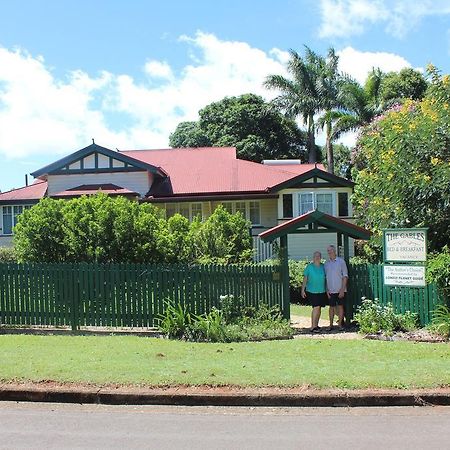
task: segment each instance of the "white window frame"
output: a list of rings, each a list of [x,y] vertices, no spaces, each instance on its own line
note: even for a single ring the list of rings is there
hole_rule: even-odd
[[[192,206],[200,204],[202,209],[200,220],[204,220],[204,216],[203,203],[201,202],[188,202],[190,203],[181,202],[179,203],[165,203],[164,206],[164,210],[166,214],[167,219],[168,218],[167,213],[167,207],[169,206],[174,208],[175,212],[174,214],[181,214],[180,211],[180,207],[181,205],[186,206],[189,208],[189,217],[187,218],[191,223],[197,215],[195,217],[194,215]]]
[[[231,205],[231,212],[234,214],[239,211],[236,210],[236,204],[239,203],[245,203],[245,219],[250,221],[250,203],[257,203],[259,206],[259,223],[251,223],[252,228],[253,227],[257,227],[262,225],[261,222],[261,201],[257,200],[239,200],[237,201],[224,201],[220,203],[223,205]]]
[[[22,214],[24,210],[32,207],[34,205],[28,204],[12,204],[8,205],[0,205],[0,223],[1,227],[0,234],[2,236],[14,236],[14,228],[17,224],[18,217]],[[12,223],[11,233],[4,233],[4,208],[11,208],[11,225]],[[21,208],[21,212],[15,215],[15,208],[19,208],[17,207]]]
[[[297,200],[294,206],[294,214],[299,217],[300,213],[300,204],[301,194],[308,194],[312,195],[313,205],[313,210],[317,210],[317,194],[331,194],[332,198],[332,215],[337,217],[337,192],[333,190],[327,189],[319,189],[321,190],[310,191],[304,190],[306,191],[297,192],[296,196]]]

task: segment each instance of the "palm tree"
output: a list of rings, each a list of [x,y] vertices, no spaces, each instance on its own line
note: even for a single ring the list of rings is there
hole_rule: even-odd
[[[264,82],[266,88],[277,90],[281,93],[271,102],[274,106],[283,111],[288,117],[293,118],[301,117],[307,128],[307,141],[308,159],[311,164],[317,162],[317,156],[315,142],[315,116],[321,111],[330,107],[333,102],[333,97],[335,89],[334,82],[337,75],[337,57],[333,49],[329,50],[327,59],[319,55],[305,46],[305,56],[301,57],[295,50],[289,50],[290,58],[287,64],[287,70],[291,78],[287,78],[281,75],[269,75]]]

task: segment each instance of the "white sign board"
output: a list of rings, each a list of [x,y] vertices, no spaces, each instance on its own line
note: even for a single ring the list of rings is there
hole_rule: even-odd
[[[425,266],[395,265],[384,265],[383,271],[384,279],[384,284],[388,286],[399,286],[418,287],[422,287],[426,285],[425,278]]]
[[[426,261],[426,250],[427,246],[426,229],[392,229],[388,230],[384,230],[384,260],[392,262],[405,262],[409,261],[414,262],[421,262]]]

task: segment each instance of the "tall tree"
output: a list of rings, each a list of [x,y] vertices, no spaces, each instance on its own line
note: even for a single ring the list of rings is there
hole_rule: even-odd
[[[316,124],[315,116],[322,112],[323,116],[322,126],[326,128],[327,142],[326,146],[328,165],[328,170],[333,171],[332,136],[332,123],[331,112],[339,106],[339,80],[341,76],[338,70],[338,57],[331,47],[326,57],[317,54],[306,46],[304,58],[295,51],[290,49],[290,58],[287,64],[288,78],[281,75],[269,75],[264,83],[267,88],[281,92],[273,101],[274,105],[281,110],[289,117],[294,118],[301,117],[307,128],[307,141],[308,159],[311,164],[317,162],[317,154],[315,142]]]
[[[235,146],[240,157],[250,160],[259,162],[264,159],[287,158],[305,159],[304,148],[304,134],[299,128],[294,120],[287,118],[282,114],[274,109],[259,96],[252,94],[246,94],[236,97],[227,97],[217,102],[211,103],[199,111],[200,118],[198,122],[182,122],[170,137],[169,144],[173,147],[194,146]]]
[[[385,106],[389,106],[396,102],[400,102],[404,99],[421,100],[424,96],[428,86],[428,84],[424,76],[418,71],[411,68],[405,68],[397,72],[391,72],[384,75],[380,87],[380,100]]]

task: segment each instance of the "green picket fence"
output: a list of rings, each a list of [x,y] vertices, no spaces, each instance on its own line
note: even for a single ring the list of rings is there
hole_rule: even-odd
[[[220,295],[231,294],[242,298],[246,306],[256,306],[261,303],[281,306],[284,312],[288,309],[284,303],[280,271],[278,266],[236,265],[201,265],[195,266],[177,265],[113,264],[30,264],[0,264],[0,325],[15,325],[71,326],[73,330],[83,326],[118,327],[155,327],[157,317],[164,312],[168,300],[188,305],[191,311],[198,314],[210,311],[212,307],[219,306]]]
[[[364,297],[372,299],[377,298],[381,304],[392,304],[396,313],[402,313],[410,311],[418,314],[421,325],[428,325],[432,319],[432,314],[438,304],[444,302],[435,284],[429,284],[424,287],[405,287],[383,286],[383,268],[382,264],[360,264],[349,266],[349,284],[346,309],[348,318],[352,318],[357,308],[361,303],[361,298]]]

